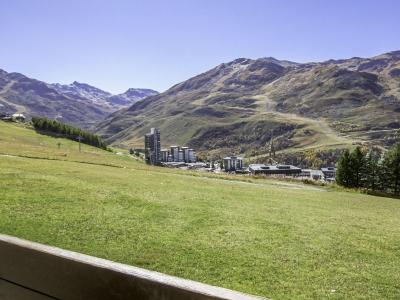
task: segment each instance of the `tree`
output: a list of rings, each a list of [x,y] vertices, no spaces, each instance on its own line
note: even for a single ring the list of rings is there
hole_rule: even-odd
[[[352,177],[352,181],[351,186],[357,188],[361,187],[362,177],[362,172],[364,168],[365,160],[365,158],[363,152],[362,152],[360,147],[356,147],[352,152],[350,155],[350,167],[352,174],[351,179]]]
[[[381,191],[387,191],[389,187],[388,183],[389,171],[388,171],[386,155],[385,155],[381,157],[378,162],[377,175],[377,189]]]
[[[368,151],[368,152],[365,157],[364,166],[362,169],[362,184],[361,182],[362,187],[369,189],[373,191],[377,190],[379,187],[379,180],[381,175],[380,172],[381,167],[380,163],[381,159],[380,160],[380,155],[372,150]]]
[[[396,144],[392,149],[391,148],[385,157],[385,163],[387,170],[388,174],[387,179],[388,186],[391,192],[392,192],[396,195],[399,195],[400,191],[400,144]]]
[[[346,149],[341,156],[338,161],[337,165],[336,180],[338,184],[343,186],[346,187],[352,187],[353,181],[351,168],[350,163],[351,159],[350,154],[350,150]]]
[[[107,146],[103,140],[98,136],[89,132],[84,131],[79,128],[76,128],[72,126],[60,123],[55,120],[50,120],[46,118],[32,117],[32,123],[35,129],[44,132],[50,132],[58,136],[62,136],[69,139],[74,140],[78,140],[83,143],[87,144],[107,150]]]

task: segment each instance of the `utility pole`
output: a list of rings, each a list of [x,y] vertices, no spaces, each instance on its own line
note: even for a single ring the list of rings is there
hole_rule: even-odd
[[[79,152],[81,152],[81,140],[82,138],[79,134],[78,138],[79,144]]]
[[[270,158],[275,158],[275,151],[273,141],[274,137],[273,133],[273,129],[271,129],[271,136],[269,148],[270,148],[269,150]]]

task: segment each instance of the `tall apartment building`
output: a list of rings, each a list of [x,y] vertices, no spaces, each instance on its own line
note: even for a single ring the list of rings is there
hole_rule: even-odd
[[[153,165],[158,165],[161,161],[161,149],[160,134],[160,130],[156,128],[151,128],[151,129],[150,133],[146,134],[145,137],[145,159],[146,163]]]
[[[174,162],[178,162],[179,160],[179,147],[177,146],[170,146],[170,153],[172,156],[172,158]]]
[[[188,162],[188,153],[189,147],[181,147],[181,149],[183,152],[183,160],[184,162]]]
[[[162,149],[161,152],[161,161],[163,162],[167,162],[168,160],[168,156],[169,154],[167,149]]]
[[[186,162],[191,163],[195,163],[196,161],[196,152],[192,149],[188,149],[187,151],[187,155]]]
[[[224,160],[224,168],[226,172],[241,170],[243,167],[243,158],[241,157],[232,156],[230,157],[225,157]]]
[[[185,162],[184,157],[184,152],[181,150],[179,150],[178,153],[178,162]]]

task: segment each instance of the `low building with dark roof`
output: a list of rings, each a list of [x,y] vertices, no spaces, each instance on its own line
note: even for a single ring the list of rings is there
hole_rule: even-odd
[[[336,168],[334,167],[323,167],[325,168],[321,168],[322,174],[323,172],[324,180],[327,181],[335,181],[336,173]]]
[[[302,169],[302,171],[300,175],[301,178],[302,176],[302,179],[310,179],[318,181],[323,179],[323,174],[321,170],[307,169]]]
[[[296,167],[291,165],[275,165],[255,164],[250,164],[249,167],[249,172],[253,175],[262,175],[260,174],[268,175],[289,176],[299,176],[302,172],[301,168]]]

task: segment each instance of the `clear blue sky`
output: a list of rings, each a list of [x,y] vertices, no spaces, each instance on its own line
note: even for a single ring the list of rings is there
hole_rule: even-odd
[[[141,87],[152,88],[162,91],[175,84],[224,62],[240,57],[256,58],[268,56],[300,62],[325,60],[331,58],[366,57],[394,50],[400,50],[400,1],[342,0],[289,0],[167,0],[161,1],[144,0],[140,1],[130,0],[0,0],[0,68],[10,72],[15,71],[48,82],[70,83],[75,80],[88,83],[115,93],[123,92],[130,87]]]

